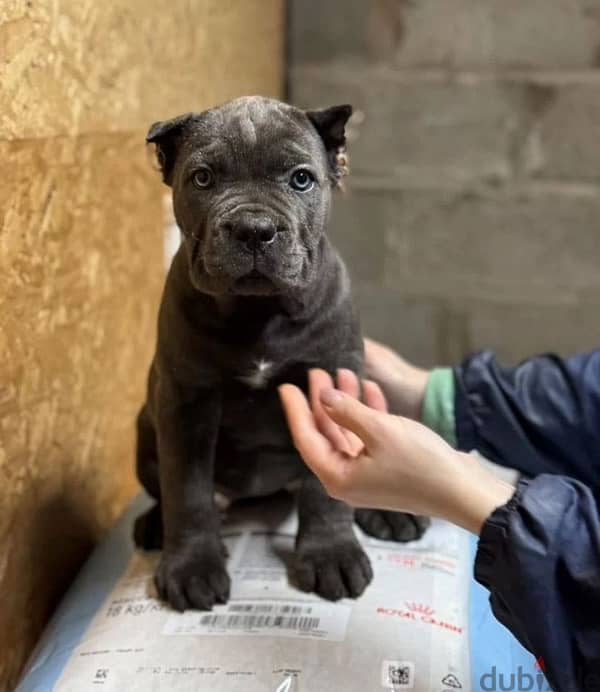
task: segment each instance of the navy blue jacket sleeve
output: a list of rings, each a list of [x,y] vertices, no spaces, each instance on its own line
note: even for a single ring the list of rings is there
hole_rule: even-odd
[[[600,689],[600,509],[598,495],[579,481],[555,475],[542,475],[530,481],[521,481],[513,498],[493,513],[484,525],[480,538],[475,567],[475,576],[491,593],[490,599],[493,613],[536,657],[544,660],[548,682],[556,692],[585,692]]]
[[[455,372],[455,417],[458,448],[469,451],[475,449],[496,463],[511,466],[532,477],[543,472],[570,476],[594,487],[600,487],[600,350],[566,359],[551,355],[534,357],[515,367],[506,368],[499,365],[493,353],[486,351],[468,358]]]

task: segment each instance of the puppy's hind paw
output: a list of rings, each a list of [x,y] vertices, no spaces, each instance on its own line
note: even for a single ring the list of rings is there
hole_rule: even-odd
[[[373,509],[358,509],[355,513],[355,521],[366,534],[382,540],[401,542],[407,542],[420,539],[430,525],[430,518],[401,512]]]

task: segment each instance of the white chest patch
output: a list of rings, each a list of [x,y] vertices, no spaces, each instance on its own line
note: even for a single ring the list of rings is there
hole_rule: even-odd
[[[253,370],[244,375],[240,375],[237,379],[253,389],[260,389],[265,387],[272,371],[273,363],[262,359],[261,360],[255,361]]]

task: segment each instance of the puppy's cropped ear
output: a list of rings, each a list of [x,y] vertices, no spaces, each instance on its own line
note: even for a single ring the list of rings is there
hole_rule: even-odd
[[[345,127],[352,114],[352,105],[345,104],[331,107],[326,109],[306,112],[307,116],[321,137],[327,152],[334,180],[337,184],[343,175],[347,174],[346,140]]]
[[[149,130],[146,138],[146,142],[155,144],[156,157],[162,173],[163,180],[167,185],[171,185],[173,168],[177,156],[178,146],[181,134],[185,126],[193,119],[193,113],[188,113],[169,120],[157,122],[152,125]]]
[[[315,127],[322,139],[327,150],[336,149],[345,146],[345,126],[347,122],[352,114],[352,106],[346,104],[315,111],[307,111],[306,115]]]

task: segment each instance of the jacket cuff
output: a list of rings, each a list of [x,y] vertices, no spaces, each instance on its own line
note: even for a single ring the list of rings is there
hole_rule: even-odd
[[[450,368],[435,368],[430,374],[426,388],[423,405],[423,413],[422,417],[423,423],[441,436],[452,446],[456,446],[456,430],[454,409],[455,391],[454,371]]]
[[[511,516],[519,506],[523,495],[529,484],[528,479],[522,479],[518,484],[514,494],[507,503],[495,509],[485,522],[480,534],[474,566],[474,574],[476,581],[491,591],[493,578],[496,573],[496,560],[501,558],[503,554],[502,547],[508,537],[508,530]]]

